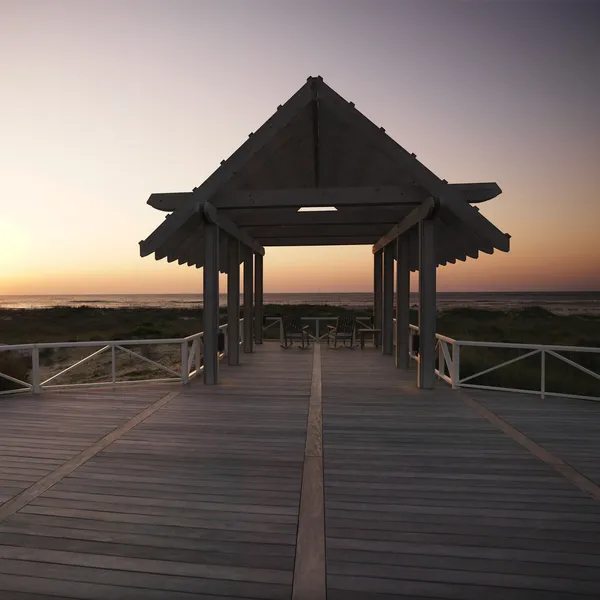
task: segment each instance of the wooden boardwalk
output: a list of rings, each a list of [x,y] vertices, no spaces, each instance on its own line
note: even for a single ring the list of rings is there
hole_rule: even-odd
[[[321,598],[377,600],[396,598],[483,599],[600,598],[600,406],[587,402],[451,390],[441,383],[435,391],[416,391],[413,373],[398,372],[388,357],[366,350],[284,351],[267,342],[237,368],[222,367],[222,385],[208,388],[196,381],[187,387],[159,385],[2,398],[0,404],[0,596],[2,600],[77,598],[93,600],[166,599],[303,599],[303,579],[325,562],[326,572]],[[300,559],[317,537],[324,538],[326,554]],[[320,462],[324,475],[318,486],[309,468]],[[319,411],[315,413],[315,373],[320,373]],[[307,445],[307,421],[311,396],[311,419]]]

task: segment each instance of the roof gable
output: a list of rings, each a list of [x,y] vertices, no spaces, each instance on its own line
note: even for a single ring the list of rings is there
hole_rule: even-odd
[[[179,194],[153,194],[148,201],[154,208],[174,211],[140,246],[142,256],[155,252],[156,257],[198,266],[203,264],[198,240],[202,233],[199,214],[205,205],[211,204],[233,224],[264,245],[345,244],[375,243],[417,206],[431,199],[444,197],[443,210],[439,210],[440,252],[438,264],[493,248],[508,249],[507,238],[467,203],[487,200],[501,192],[496,184],[449,184],[438,177],[354,107],[323,82],[322,77],[311,78],[227,159],[223,161],[217,170],[192,192]],[[307,202],[316,205],[334,205],[338,210],[335,214],[309,215],[296,212]]]

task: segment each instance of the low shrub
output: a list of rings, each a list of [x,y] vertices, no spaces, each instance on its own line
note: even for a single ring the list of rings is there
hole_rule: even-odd
[[[15,352],[0,352],[0,373],[2,373],[23,381],[28,381],[29,374],[31,369],[31,358],[29,356]],[[0,377],[0,391],[12,390],[20,388],[22,386],[3,377]]]

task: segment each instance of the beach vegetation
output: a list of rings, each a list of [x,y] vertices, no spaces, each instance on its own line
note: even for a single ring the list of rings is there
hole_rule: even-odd
[[[17,344],[38,342],[119,340],[181,338],[202,330],[202,309],[197,307],[173,308],[98,308],[83,305],[75,307],[59,307],[43,309],[0,309],[0,344]],[[518,310],[492,310],[477,308],[456,308],[440,312],[438,316],[437,332],[458,340],[579,346],[600,348],[600,316],[581,314],[559,315],[540,307],[529,307]],[[479,377],[471,382],[477,384],[536,390],[540,389],[541,356],[537,354]],[[600,382],[553,356],[546,355],[546,383],[548,391],[600,396]],[[264,307],[265,326],[272,317],[288,316],[332,318],[320,324],[320,334],[337,316],[352,315],[368,324],[372,316],[371,310],[319,304],[301,304],[293,305],[271,304]],[[461,378],[466,377],[526,353],[526,350],[462,347],[461,352]],[[93,349],[57,349],[40,351],[40,361],[51,374],[72,363]],[[168,346],[141,346],[135,350],[149,359],[174,367],[178,359],[178,345]],[[11,353],[5,353],[2,371],[24,381],[29,374],[30,358]],[[600,355],[568,351],[559,354],[594,372],[600,373]],[[279,339],[279,327],[275,324],[264,332],[267,339]],[[140,378],[148,375],[153,365],[136,365]],[[413,308],[410,322],[418,323],[418,313]],[[226,309],[221,307],[221,324],[227,321]],[[307,321],[313,335],[316,331],[316,321]],[[134,368],[135,357],[129,357],[130,369]],[[14,385],[1,379],[0,386]]]

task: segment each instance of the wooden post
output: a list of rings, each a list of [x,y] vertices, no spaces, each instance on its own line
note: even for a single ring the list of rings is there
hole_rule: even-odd
[[[240,365],[240,347],[239,343],[240,331],[240,282],[239,251],[240,245],[238,240],[231,236],[228,239],[228,272],[227,305],[228,325],[227,329],[228,341],[228,365]]]
[[[419,348],[418,375],[418,388],[431,389],[435,387],[435,351],[436,317],[436,267],[434,229],[434,224],[432,220],[425,219],[419,222]]]
[[[203,298],[204,363],[204,380],[205,384],[213,385],[218,383],[218,370],[219,366],[218,353],[219,311],[219,235],[218,226],[209,222],[204,222],[204,266],[203,279],[204,283]]]
[[[392,356],[393,352],[393,308],[394,274],[394,244],[391,243],[384,247],[383,254],[383,290],[382,323],[382,350],[383,354]]]
[[[374,308],[373,306],[374,313],[374,329],[381,329],[382,319],[381,311],[382,307],[382,251],[379,251],[374,254]],[[375,345],[379,346],[381,342],[381,338],[380,333],[375,333],[374,336]]]
[[[396,296],[396,333],[395,364],[397,368],[405,369],[409,369],[409,331],[410,317],[409,313],[410,307],[410,274],[409,253],[410,245],[408,231],[396,239],[397,273]]]
[[[243,325],[244,329],[244,352],[249,353],[253,353],[253,253],[250,248],[244,246],[244,277],[243,281],[244,285],[244,312],[244,321]]]
[[[263,344],[263,256],[259,254],[255,254],[255,303],[254,318],[255,340],[256,344]]]

